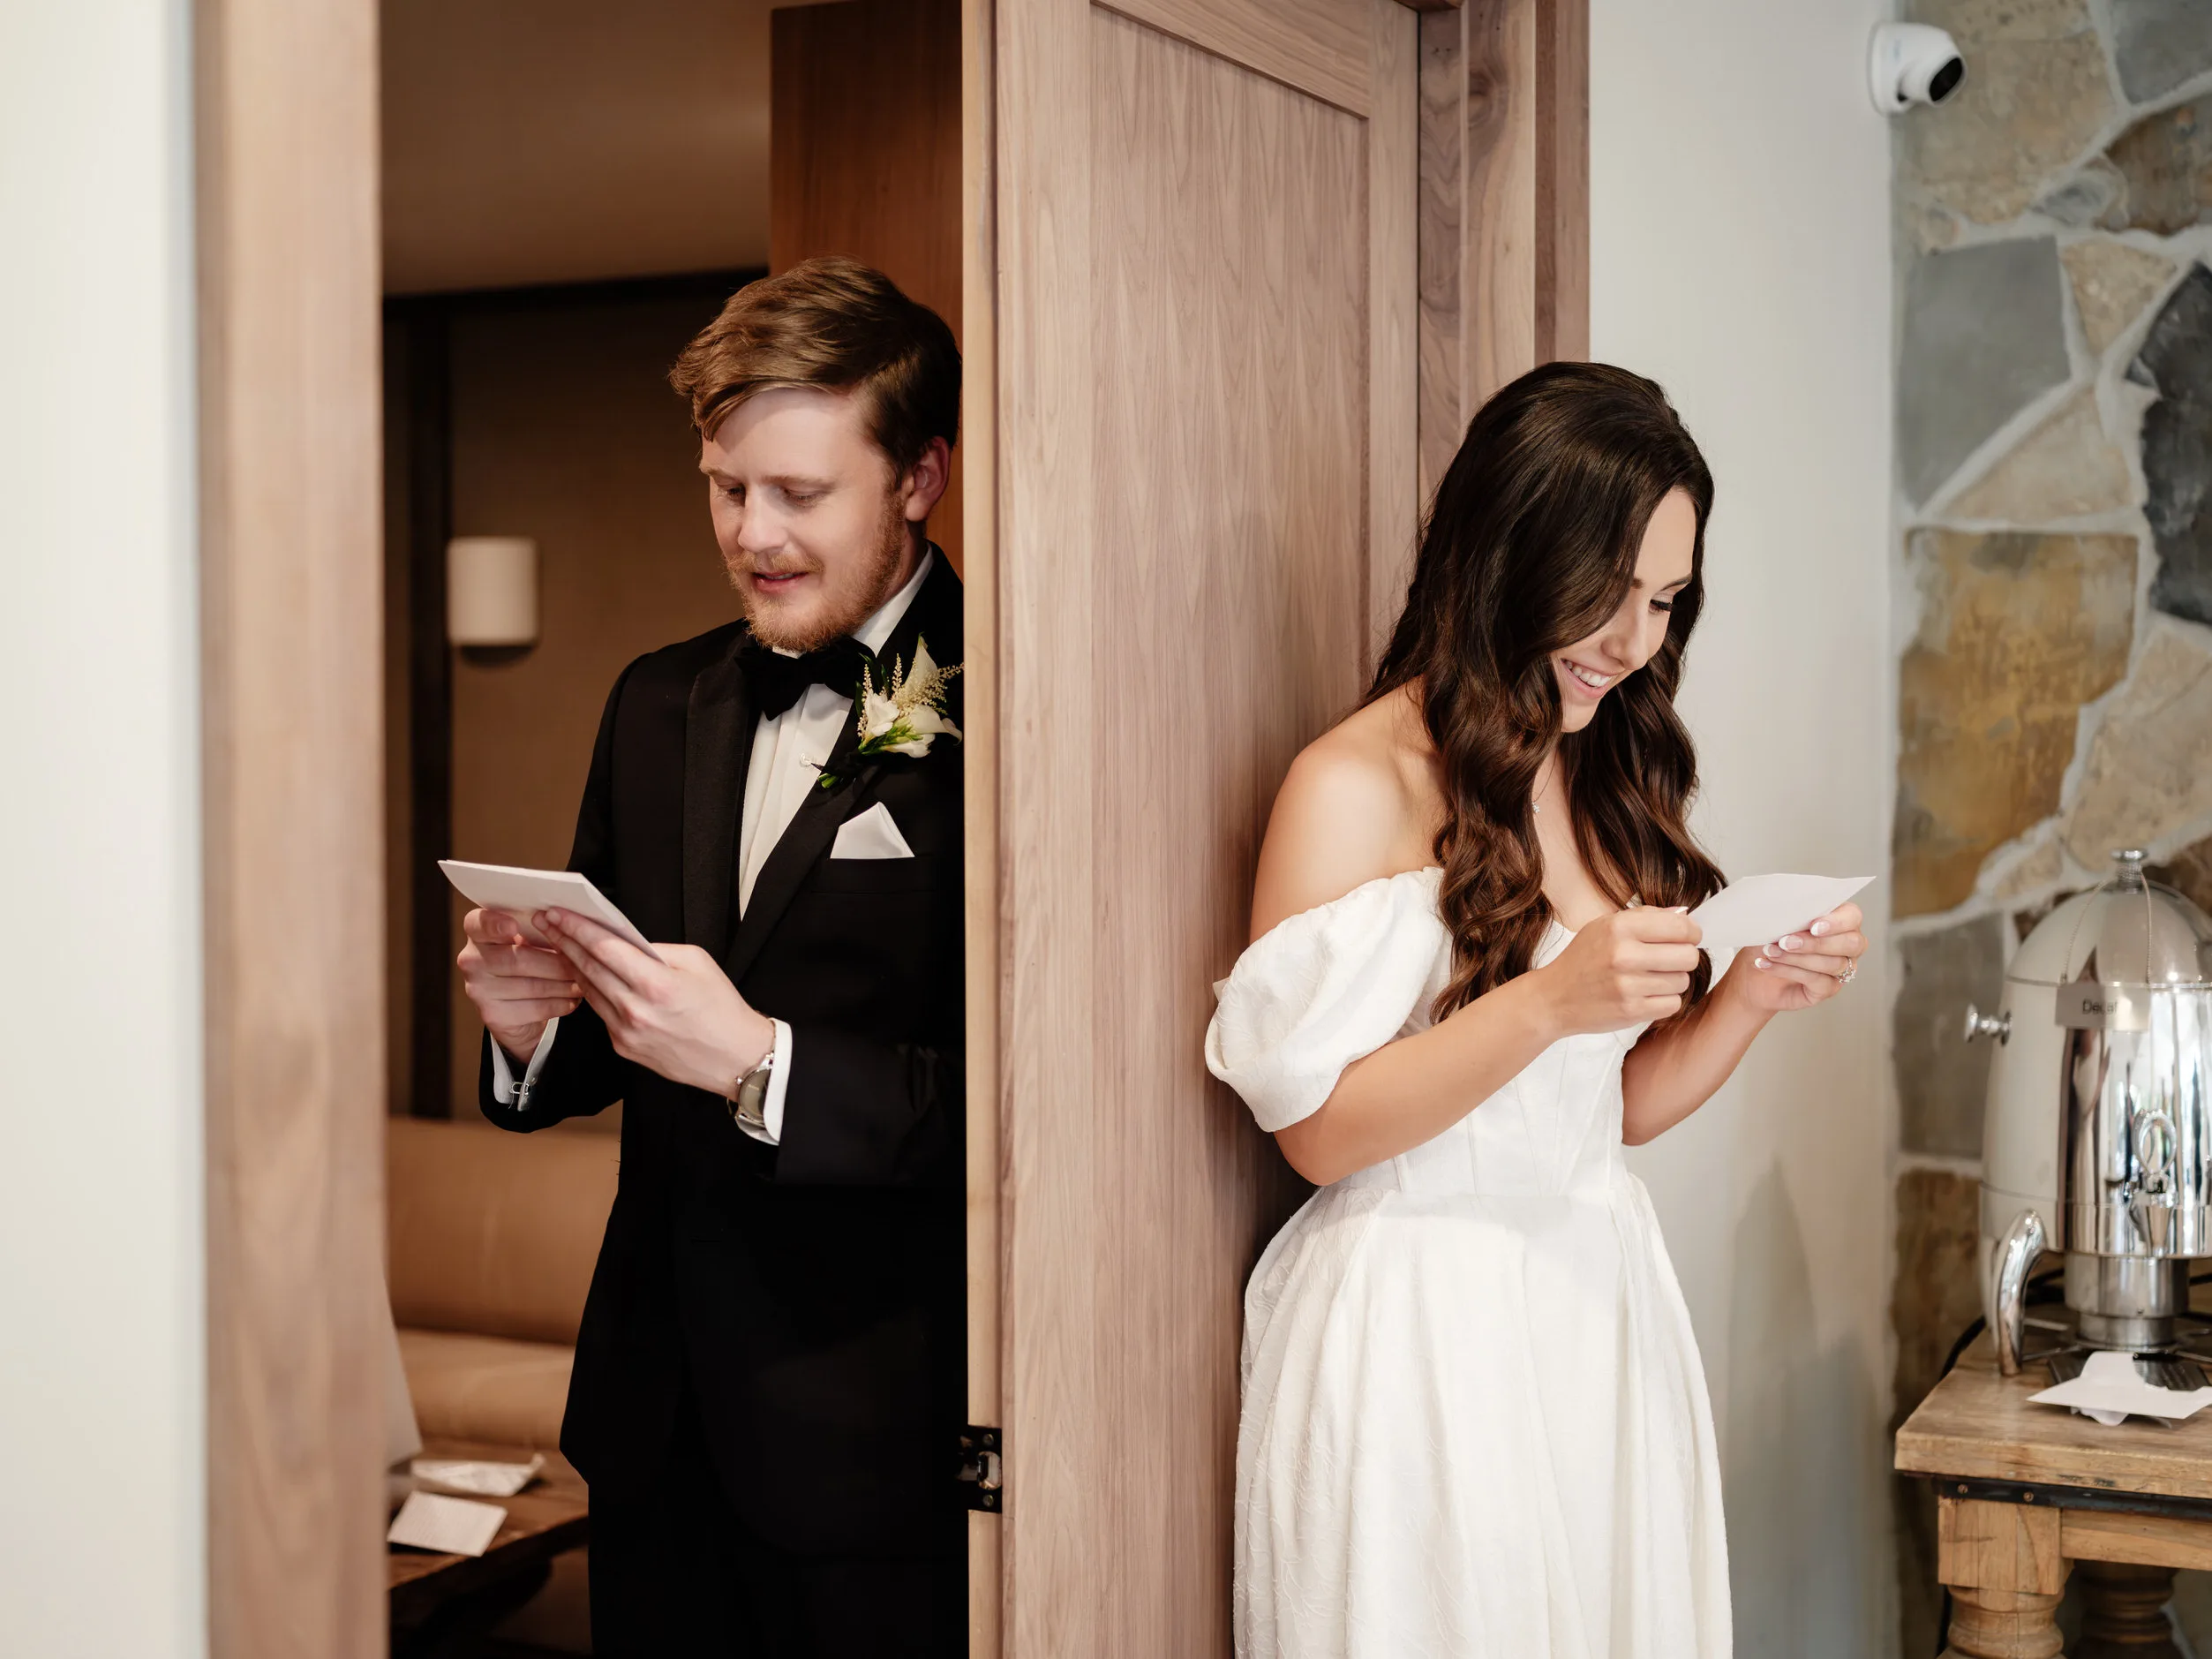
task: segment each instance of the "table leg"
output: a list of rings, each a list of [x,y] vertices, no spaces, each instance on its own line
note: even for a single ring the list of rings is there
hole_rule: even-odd
[[[2075,1659],[2182,1659],[2164,1610],[2171,1596],[2176,1568],[2100,1561],[2082,1561],[2075,1566],[2082,1582],[2084,1625]]]
[[[550,1576],[550,1565],[541,1562],[522,1572],[493,1580],[442,1603],[418,1624],[390,1631],[389,1649],[392,1659],[463,1659],[477,1653],[492,1630],[543,1589]]]
[[[2054,1619],[2068,1567],[2059,1550],[2059,1512],[2050,1509],[1942,1497],[1938,1507],[1938,1576],[1954,1600],[1945,1655],[1959,1659],[2058,1659],[2064,1646]]]

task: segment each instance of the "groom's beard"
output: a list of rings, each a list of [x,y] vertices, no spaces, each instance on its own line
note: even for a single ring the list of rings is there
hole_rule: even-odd
[[[908,531],[900,500],[894,494],[887,499],[873,548],[867,554],[849,597],[841,605],[834,601],[803,628],[791,628],[765,607],[756,607],[749,589],[741,581],[734,581],[747,621],[755,637],[766,645],[802,654],[854,632],[892,595],[894,580],[907,544]]]

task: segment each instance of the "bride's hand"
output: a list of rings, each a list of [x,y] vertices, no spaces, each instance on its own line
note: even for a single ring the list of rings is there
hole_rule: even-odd
[[[1813,1007],[1836,995],[1855,971],[1858,961],[1867,948],[1859,906],[1848,902],[1815,922],[1805,932],[1791,935],[1766,946],[1740,951],[1728,976],[1736,992],[1753,1007],[1767,1013],[1796,1011]]]
[[[1546,995],[1556,1028],[1564,1035],[1611,1031],[1667,1018],[1679,1012],[1698,961],[1699,927],[1681,911],[1641,907],[1612,914],[1581,928],[1561,955],[1532,976]]]

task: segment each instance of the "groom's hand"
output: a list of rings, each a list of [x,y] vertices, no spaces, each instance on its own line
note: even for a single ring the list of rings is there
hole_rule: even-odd
[[[616,1053],[670,1081],[730,1097],[741,1080],[774,1045],[774,1024],[746,1002],[711,954],[689,945],[655,944],[660,962],[586,917],[553,909],[538,914],[533,920],[581,981],[583,997],[605,1022]]]
[[[582,992],[567,961],[517,918],[501,911],[480,909],[469,911],[463,924],[467,942],[456,959],[465,991],[495,1041],[515,1061],[527,1063],[550,1020],[574,1012]]]

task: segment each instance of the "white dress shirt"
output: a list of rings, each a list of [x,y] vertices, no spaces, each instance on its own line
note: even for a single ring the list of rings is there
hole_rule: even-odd
[[[749,902],[760,871],[817,780],[853,709],[852,698],[819,683],[809,686],[795,705],[780,715],[758,720],[751,749],[740,826],[738,909],[741,918]],[[790,1071],[791,1029],[783,1020],[773,1020],[773,1062],[763,1103],[763,1128],[745,1131],[770,1145],[779,1144]],[[926,578],[936,554],[928,549],[911,579],[851,634],[871,652],[880,654]],[[495,1039],[492,1046],[494,1102],[512,1105],[516,1087],[508,1058]],[[553,1047],[559,1022],[550,1020],[523,1075],[524,1086],[534,1084]]]

